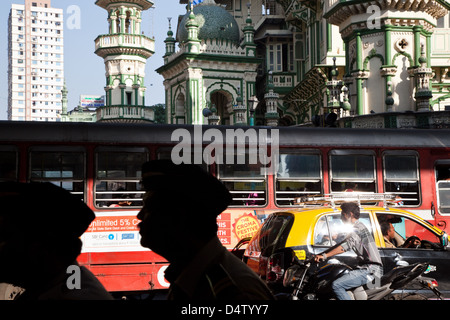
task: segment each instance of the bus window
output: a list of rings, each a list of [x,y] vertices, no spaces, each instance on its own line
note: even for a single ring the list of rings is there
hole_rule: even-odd
[[[17,170],[18,162],[18,155],[17,150],[13,147],[0,147],[0,181],[18,181],[18,174]]]
[[[397,195],[401,204],[408,206],[417,206],[421,203],[419,188],[418,159],[417,153],[413,152],[409,154],[405,153],[386,152],[383,157],[384,169],[384,186],[385,192]]]
[[[101,208],[117,208],[121,207],[134,208],[143,206],[142,197],[144,192],[141,188],[140,179],[141,181],[141,170],[142,164],[148,160],[148,151],[143,148],[115,148],[104,147],[96,149],[96,177],[94,195],[95,206]]]
[[[250,164],[248,153],[245,156],[245,161],[239,161],[239,157],[235,155],[233,164],[222,164],[218,165],[219,172],[218,177],[231,193],[233,199],[230,206],[264,206],[267,201],[267,190],[266,177],[262,171],[263,166],[260,164]]]
[[[368,192],[372,193],[376,192],[375,173],[375,156],[373,152],[361,150],[357,151],[347,150],[333,150],[330,154],[330,170],[331,192]]]
[[[319,153],[314,151],[298,153],[288,153],[281,151],[279,158],[278,169],[276,177],[276,185],[275,198],[277,206],[290,206],[295,204],[295,198],[307,195],[314,195],[322,193],[321,172],[321,158]]]
[[[438,207],[438,213],[447,215],[450,214],[450,161],[443,160],[438,162],[435,167],[436,181],[437,181],[436,186],[437,199]]]
[[[78,148],[72,151],[70,148],[59,149],[51,148],[40,148],[36,147],[31,149],[30,156],[30,175],[29,180],[32,182],[50,182],[69,191],[84,201],[85,185],[85,153]]]

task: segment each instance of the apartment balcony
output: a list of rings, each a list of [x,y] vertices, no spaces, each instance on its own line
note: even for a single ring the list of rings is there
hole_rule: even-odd
[[[154,122],[155,116],[154,110],[152,108],[144,106],[109,106],[101,107],[97,108],[97,122],[112,122],[131,123]]]
[[[120,55],[124,54],[129,55],[138,55],[143,57],[147,59],[153,55],[155,51],[155,40],[143,35],[125,34],[115,34],[101,35],[95,39],[95,53],[101,57],[105,58],[110,55]]]

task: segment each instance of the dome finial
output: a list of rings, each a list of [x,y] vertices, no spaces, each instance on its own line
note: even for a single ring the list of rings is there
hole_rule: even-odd
[[[172,29],[171,27],[171,23],[172,17],[168,17],[169,29],[167,33],[167,36],[171,38],[173,35]]]

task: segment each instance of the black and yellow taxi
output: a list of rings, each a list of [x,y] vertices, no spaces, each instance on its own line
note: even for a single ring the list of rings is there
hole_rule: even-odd
[[[450,250],[448,246],[448,235],[422,218],[397,206],[389,205],[390,196],[379,194],[373,194],[365,197],[363,202],[359,195],[354,195],[313,197],[304,202],[305,206],[296,210],[276,212],[270,215],[252,238],[243,255],[243,261],[261,277],[275,291],[280,288],[285,270],[290,266],[293,250],[299,259],[305,259],[314,254],[319,254],[339,242],[342,237],[351,230],[351,226],[342,222],[339,206],[339,202],[359,202],[361,210],[360,221],[364,223],[373,236],[381,256],[385,273],[401,263],[427,262],[431,265],[427,271],[427,276],[436,279],[439,285],[439,289],[446,297],[450,292]],[[354,265],[356,255],[351,251],[332,257],[350,265]],[[366,202],[371,202],[377,205],[362,205]],[[388,229],[394,232],[387,236]]]

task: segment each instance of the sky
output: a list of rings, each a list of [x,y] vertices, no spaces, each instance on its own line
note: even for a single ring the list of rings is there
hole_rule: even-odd
[[[52,0],[52,7],[63,9],[65,22],[64,35],[64,41],[65,79],[69,93],[68,100],[68,107],[69,111],[75,108],[79,102],[80,95],[105,95],[104,89],[106,82],[104,60],[96,55],[94,41],[98,35],[107,34],[108,30],[107,11],[95,5],[96,0]],[[165,103],[163,77],[154,71],[163,65],[163,56],[165,52],[165,40],[167,36],[168,26],[168,17],[172,17],[172,28],[175,34],[177,17],[186,13],[186,4],[180,4],[178,0],[153,0],[154,7],[143,13],[142,29],[147,36],[155,38],[155,54],[147,60],[145,84],[147,88],[146,95],[146,105],[150,106],[160,103]],[[0,0],[0,120],[7,120],[8,88],[8,18],[12,4],[24,4],[24,0]]]

